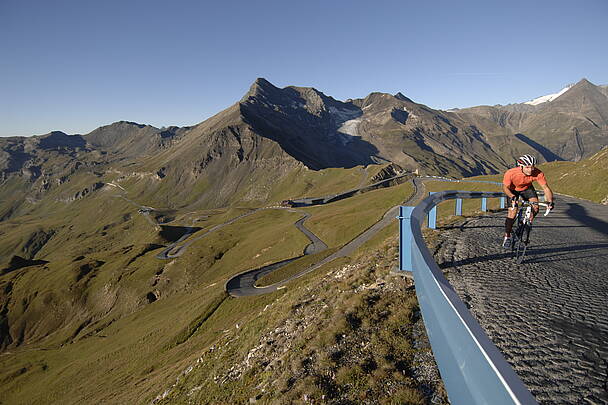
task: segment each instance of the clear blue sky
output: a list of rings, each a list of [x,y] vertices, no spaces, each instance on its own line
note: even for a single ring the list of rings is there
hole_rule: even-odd
[[[102,125],[122,120],[160,126],[196,124],[238,101],[257,77],[263,77],[280,87],[291,85],[313,87],[339,100],[363,97],[373,91],[395,93],[399,91],[417,102],[439,109],[520,102],[554,92],[584,77],[596,84],[608,84],[608,0],[446,1],[350,1],[334,0],[280,1],[112,1],[56,1],[0,0],[0,136],[45,134],[53,130],[85,134]]]

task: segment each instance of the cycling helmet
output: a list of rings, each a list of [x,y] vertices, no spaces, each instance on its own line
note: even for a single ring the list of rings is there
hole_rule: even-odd
[[[535,157],[531,155],[527,154],[526,155],[520,156],[517,160],[518,167],[519,166],[532,166],[536,165],[537,161]]]

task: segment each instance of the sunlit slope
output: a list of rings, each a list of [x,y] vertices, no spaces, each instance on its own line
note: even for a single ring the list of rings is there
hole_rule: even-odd
[[[604,148],[590,158],[576,162],[554,162],[542,164],[539,167],[546,175],[550,187],[557,192],[585,199],[599,203],[606,203],[608,200],[608,148]],[[481,180],[485,179],[500,182],[503,180],[501,175],[494,176],[481,176],[469,178],[470,179]]]
[[[189,238],[194,238],[213,227],[250,211],[243,208],[187,211],[155,208],[149,215],[139,212],[140,206],[152,206],[148,201],[136,201],[124,182],[123,189],[106,186],[74,201],[55,201],[47,207],[43,204],[1,225],[3,254],[8,256],[20,252],[49,263],[13,269],[0,276],[2,345],[3,352],[0,358],[0,398],[9,403],[149,403],[173,379],[230,329],[258,315],[282,293],[236,300],[225,296],[224,284],[233,274],[302,254],[309,240],[292,225],[303,216],[301,212],[273,208],[260,210],[197,240],[177,259],[163,261],[156,258],[161,248],[181,235],[177,229],[192,225],[200,229]],[[336,246],[350,239],[412,193],[409,183],[366,193],[312,210],[314,216],[325,218],[321,221],[309,226]],[[344,191],[372,181],[382,167],[358,168],[341,171],[335,170],[312,172],[305,185],[289,183],[284,195],[292,196]],[[230,350],[253,346],[258,340],[260,331],[277,317],[271,315],[249,329]],[[38,245],[29,242],[37,234]],[[238,394],[225,393],[224,400]],[[158,226],[157,220],[169,221]]]
[[[411,181],[403,184],[384,189],[375,190],[326,205],[304,209],[313,216],[307,221],[307,227],[323,240],[329,247],[340,246],[350,241],[382,218],[386,211],[394,206],[404,202],[413,194],[413,188]]]

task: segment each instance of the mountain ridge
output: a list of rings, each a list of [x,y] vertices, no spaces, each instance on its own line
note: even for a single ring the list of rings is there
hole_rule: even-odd
[[[503,152],[503,157],[514,156],[520,153],[537,153],[542,161],[557,160],[571,160],[576,161],[591,156],[608,143],[606,136],[608,128],[608,97],[606,93],[586,79],[582,79],[554,100],[533,106],[523,103],[504,106],[479,106],[447,112],[469,122],[482,132],[489,135],[494,149]],[[535,145],[542,145],[541,149]]]
[[[579,160],[591,155],[605,145],[608,125],[608,86],[601,87],[583,79],[553,101],[534,106],[523,103],[505,106],[481,106],[449,111],[436,110],[413,101],[404,95],[373,92],[363,98],[339,101],[312,87],[289,86],[280,89],[264,78],[257,78],[239,101],[194,126],[161,128],[128,121],[120,121],[100,127],[87,134],[68,135],[58,130],[41,136],[0,138],[0,179],[5,182],[11,177],[14,187],[26,190],[24,197],[8,196],[0,213],[16,212],[26,199],[39,201],[54,190],[65,190],[59,200],[66,200],[99,182],[114,181],[117,172],[124,180],[136,175],[143,183],[135,185],[136,195],[154,200],[166,207],[175,207],[181,204],[201,204],[209,208],[229,205],[239,201],[264,201],[272,196],[274,187],[294,172],[308,169],[345,168],[392,162],[407,170],[455,177],[497,173],[509,166],[514,156],[524,153],[536,153],[541,161],[564,160]],[[198,190],[195,198],[189,190]]]

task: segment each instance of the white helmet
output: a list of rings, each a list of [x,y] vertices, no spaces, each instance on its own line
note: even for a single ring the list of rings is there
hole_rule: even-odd
[[[519,166],[532,166],[536,165],[537,161],[535,157],[531,155],[527,154],[526,155],[520,156],[517,160],[518,167]]]

